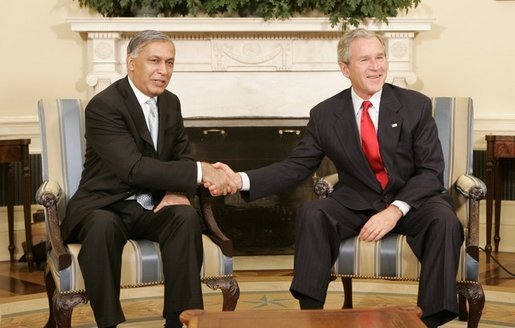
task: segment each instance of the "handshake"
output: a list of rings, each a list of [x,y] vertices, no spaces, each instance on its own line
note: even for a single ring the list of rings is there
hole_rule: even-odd
[[[202,183],[205,188],[207,188],[212,196],[218,196],[230,194],[233,194],[242,189],[242,179],[240,175],[232,170],[228,165],[219,162],[212,164],[201,162],[202,172]]]

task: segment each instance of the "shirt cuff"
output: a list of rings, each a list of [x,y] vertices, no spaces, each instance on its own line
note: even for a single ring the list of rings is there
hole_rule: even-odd
[[[200,185],[202,182],[202,171],[201,162],[196,162],[197,166],[197,185]]]
[[[248,176],[245,172],[238,172],[242,180],[242,191],[246,191],[250,190],[250,180]]]
[[[391,203],[391,204],[399,208],[399,209],[403,214],[404,217],[410,210],[411,208],[411,206],[405,202],[398,200],[396,200]]]

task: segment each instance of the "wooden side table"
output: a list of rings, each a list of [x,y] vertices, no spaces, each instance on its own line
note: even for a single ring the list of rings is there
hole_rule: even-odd
[[[9,237],[9,244],[8,248],[10,253],[10,260],[14,262],[14,252],[15,248],[14,241],[14,201],[15,189],[13,164],[17,162],[21,162],[23,170],[22,185],[22,193],[24,213],[26,244],[26,257],[30,272],[34,271],[33,270],[32,237],[31,224],[31,206],[32,200],[30,178],[30,166],[29,149],[30,139],[18,139],[14,140],[0,140],[0,165],[7,165],[7,169],[5,173],[5,190],[7,209]]]
[[[495,199],[495,236],[494,234],[495,251],[497,254],[499,248],[500,238],[499,229],[500,231],[500,222],[502,190],[502,169],[501,164],[506,159],[511,159],[515,158],[515,136],[486,135],[485,138],[487,142],[486,173],[487,192],[486,197],[486,244],[485,248],[486,254],[486,263],[490,263],[490,258],[492,250],[491,242],[492,226],[493,203]]]

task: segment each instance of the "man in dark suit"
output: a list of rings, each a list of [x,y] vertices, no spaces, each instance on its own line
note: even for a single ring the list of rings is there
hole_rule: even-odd
[[[194,194],[200,183],[217,186],[222,194],[235,191],[235,187],[223,172],[215,169],[209,164],[194,161],[183,124],[180,103],[178,97],[165,89],[170,81],[174,66],[175,54],[174,44],[167,35],[154,31],[143,31],[135,36],[129,43],[127,51],[127,66],[128,76],[114,83],[91,99],[85,110],[86,140],[85,162],[79,187],[68,204],[66,216],[62,224],[63,238],[69,242],[80,242],[82,246],[78,258],[88,296],[98,327],[115,326],[125,320],[120,304],[121,254],[127,239],[147,239],[159,242],[162,255],[165,289],[164,314],[166,318],[166,327],[182,327],[178,316],[183,309],[203,307],[200,278],[203,253],[201,235],[203,227],[198,211],[191,206],[188,196]]]
[[[302,309],[323,307],[330,278],[331,268],[337,258],[340,241],[358,235],[363,241],[377,241],[392,231],[407,235],[409,244],[422,263],[418,303],[423,311],[423,321],[430,327],[436,327],[456,317],[458,310],[455,278],[458,264],[460,246],[463,241],[463,229],[456,216],[449,197],[443,186],[444,160],[432,112],[431,100],[420,93],[385,83],[388,65],[385,50],[385,41],[381,35],[362,29],[357,29],[344,34],[338,45],[338,60],[342,72],[351,82],[351,87],[320,103],[312,109],[304,137],[285,161],[235,175],[226,164],[217,166],[230,174],[247,199],[252,200],[292,187],[312,175],[325,155],[331,159],[339,174],[339,182],[328,198],[307,202],[298,211],[294,265],[294,277],[290,289]],[[376,150],[369,156],[370,147]],[[212,193],[219,191],[212,185]]]

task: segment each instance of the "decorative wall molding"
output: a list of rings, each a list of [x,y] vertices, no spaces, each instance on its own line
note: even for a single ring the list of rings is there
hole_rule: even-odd
[[[88,98],[102,90],[115,80],[126,75],[126,48],[128,41],[133,34],[144,29],[154,29],[168,33],[174,40],[177,52],[175,70],[169,89],[180,96],[184,117],[207,116],[216,117],[239,116],[278,116],[305,117],[316,103],[338,92],[349,85],[339,70],[336,58],[336,46],[341,34],[340,27],[331,27],[329,19],[321,17],[301,17],[284,20],[265,21],[260,18],[146,18],[68,18],[71,29],[83,35],[87,41],[87,56],[84,60],[88,70],[84,78],[89,87]],[[434,18],[391,18],[387,24],[371,20],[365,26],[370,29],[383,31],[389,42],[387,50],[390,64],[388,82],[406,87],[416,82],[417,78],[413,63],[414,51],[413,41],[417,34],[431,29]]]

